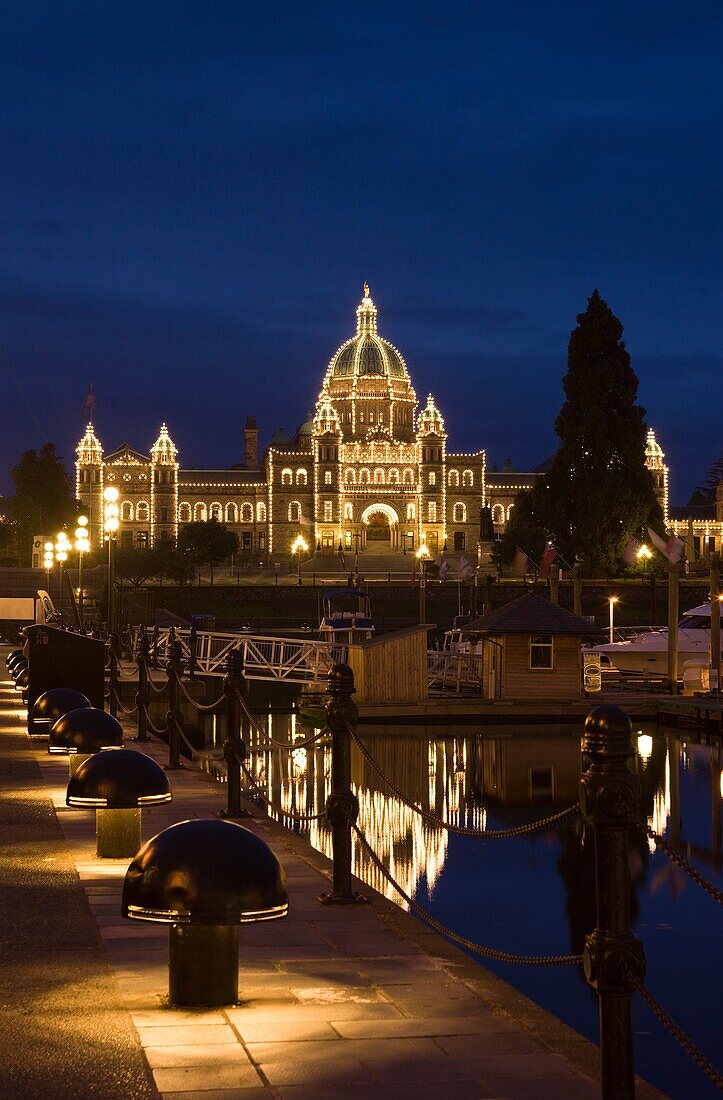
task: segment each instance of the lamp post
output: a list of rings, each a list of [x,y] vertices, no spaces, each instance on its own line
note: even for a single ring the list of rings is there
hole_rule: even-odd
[[[416,552],[416,557],[420,565],[419,592],[419,620],[422,625],[426,622],[426,569],[427,563],[431,558],[431,554],[426,545],[422,543]]]
[[[67,559],[70,544],[65,531],[61,531],[56,535],[55,550],[55,560],[59,563],[60,601],[60,621],[62,626],[64,616],[64,602],[63,577],[64,563]]]
[[[614,638],[614,606],[619,601],[619,597],[615,596],[609,596],[609,640],[612,645]]]
[[[647,571],[647,566],[648,562],[652,556],[652,552],[646,544],[640,546],[636,556],[639,562],[642,562],[644,575]]]
[[[88,517],[84,515],[80,515],[77,520],[78,526],[75,531],[75,548],[78,553],[78,613],[82,629],[84,624],[83,613],[84,615],[83,600],[83,581],[82,577],[83,555],[90,550],[88,528]]]
[[[108,633],[112,636],[115,630],[115,590],[114,567],[114,549],[116,536],[119,524],[117,502],[119,494],[118,489],[113,486],[108,486],[104,491],[104,530],[108,543]]]
[[[50,593],[51,573],[54,562],[54,545],[52,541],[48,541],[44,543],[44,555],[43,562],[46,575],[46,587],[49,595]]]
[[[308,551],[308,544],[301,534],[298,534],[291,546],[292,555],[296,554],[297,562],[297,577],[298,585],[301,586],[302,582],[300,568],[301,570],[301,554]]]

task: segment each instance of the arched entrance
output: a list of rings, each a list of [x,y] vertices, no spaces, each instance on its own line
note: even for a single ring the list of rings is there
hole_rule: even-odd
[[[377,503],[367,506],[361,516],[364,535],[364,545],[367,552],[376,549],[382,552],[397,548],[398,538],[398,525],[399,519],[397,513],[390,505],[382,503]]]

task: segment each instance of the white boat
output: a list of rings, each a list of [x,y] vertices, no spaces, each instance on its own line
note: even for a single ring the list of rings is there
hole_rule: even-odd
[[[646,675],[663,678],[667,676],[668,646],[668,629],[662,628],[637,633],[623,640],[590,647],[584,651],[599,654],[604,668],[607,664],[623,674]],[[710,630],[711,608],[709,601],[685,612],[678,625],[678,669],[681,677],[685,661],[694,660],[707,665],[710,651]]]
[[[367,640],[373,636],[375,629],[372,619],[368,594],[364,591],[354,588],[337,588],[323,593],[323,614],[319,629],[320,638],[345,645],[355,642]]]

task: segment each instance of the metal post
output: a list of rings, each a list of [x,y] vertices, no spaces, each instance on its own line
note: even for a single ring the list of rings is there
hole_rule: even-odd
[[[138,710],[138,730],[136,740],[140,742],[148,742],[146,709],[150,699],[148,687],[148,663],[149,649],[148,638],[145,627],[141,627],[138,656],[138,689],[135,700]]]
[[[553,565],[550,571],[549,583],[550,589],[550,602],[555,605],[559,605],[559,573],[556,567]]]
[[[115,563],[114,552],[115,540],[111,532],[108,536],[108,628],[109,634],[113,634],[115,630]]]
[[[152,639],[152,666],[155,670],[159,668],[158,657],[159,633],[159,629],[157,625],[154,625]]]
[[[319,899],[321,904],[352,904],[367,901],[354,891],[352,885],[352,849],[351,828],[357,821],[359,810],[358,800],[351,789],[351,731],[357,727],[357,708],[352,698],[355,690],[353,671],[347,664],[334,664],[328,676],[329,697],[326,706],[327,724],[332,734],[332,789],[326,803],[326,817],[332,827],[333,889],[332,894],[322,894]]]
[[[109,655],[110,659],[109,680],[109,712],[113,717],[117,717],[118,711],[119,682],[118,667],[118,639],[115,634],[111,634],[109,638]]]
[[[189,639],[189,677],[191,681],[195,680],[195,676],[197,664],[197,648],[198,644],[197,631],[195,625],[190,628]]]
[[[227,808],[219,813],[220,817],[233,818],[252,816],[241,805],[242,784],[241,777],[241,765],[247,755],[247,749],[242,737],[242,708],[238,693],[245,691],[245,681],[243,675],[243,656],[240,650],[236,649],[230,652],[228,656],[226,676],[222,687],[227,701],[227,735],[222,749],[227,766]]]
[[[193,1006],[211,1007],[236,1004],[238,997],[238,926],[172,925],[169,930],[169,1002],[172,1007]]]
[[[679,579],[677,566],[671,564],[669,568],[668,581],[668,655],[667,670],[668,688],[671,695],[677,695],[678,663],[678,630],[679,608]]]
[[[82,631],[84,627],[84,607],[83,584],[82,574],[83,570],[83,551],[78,551],[78,613]]]
[[[710,569],[711,630],[710,691],[716,694],[720,694],[721,648],[721,622],[720,589],[720,558],[719,553],[711,554]]]
[[[604,704],[592,710],[586,719],[582,750],[584,771],[581,782],[580,805],[586,823],[592,826],[595,838],[596,928],[586,939],[583,962],[586,979],[598,995],[599,1009],[603,1100],[633,1100],[635,1093],[634,1053],[631,1002],[636,982],[643,979],[645,971],[644,948],[630,928],[630,881],[628,855],[629,815],[640,811],[640,786],[638,778],[628,769],[628,761],[634,754],[631,725],[626,713],[616,706]]]
[[[419,621],[420,625],[426,624],[426,561],[423,556],[420,561],[419,592]]]
[[[183,672],[181,643],[175,638],[169,643],[167,669],[169,685],[169,707],[166,718],[169,736],[169,760],[165,770],[180,770],[184,767],[180,759],[180,735],[183,718],[180,706],[180,693],[179,682]]]
[[[573,610],[575,615],[582,616],[582,578],[579,569],[575,569],[573,580]]]

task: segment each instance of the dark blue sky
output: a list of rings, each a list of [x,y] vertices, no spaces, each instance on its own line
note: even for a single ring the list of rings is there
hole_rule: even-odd
[[[9,468],[22,449],[53,438],[67,460],[82,430],[81,403],[91,380],[97,393],[97,430],[107,450],[125,440],[147,450],[165,418],[186,463],[225,465],[240,460],[242,420],[255,412],[265,438],[280,424],[291,430],[314,403],[331,352],[354,330],[354,311],[366,278],[380,311],[380,332],[403,350],[420,398],[431,388],[438,397],[454,449],[486,447],[489,461],[533,468],[552,450],[569,331],[595,285],[621,318],[640,383],[640,398],[671,462],[673,498],[682,502],[720,452],[721,308],[723,80],[720,61],[723,11],[718,3],[652,2],[405,3],[83,2],[55,4],[11,0],[4,5],[0,55],[0,190],[1,489],[10,490]],[[12,383],[11,368],[25,392],[32,416]]]

